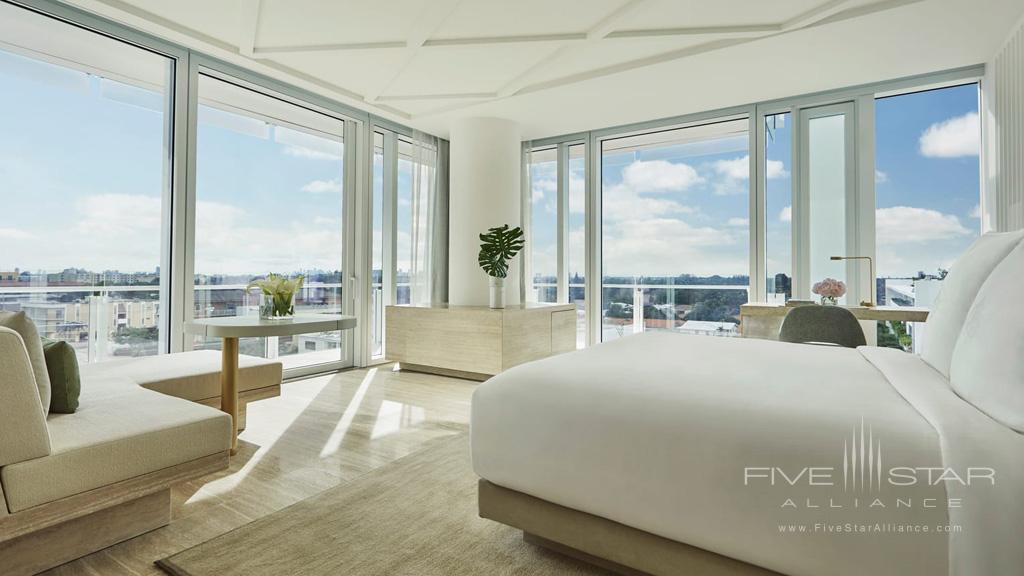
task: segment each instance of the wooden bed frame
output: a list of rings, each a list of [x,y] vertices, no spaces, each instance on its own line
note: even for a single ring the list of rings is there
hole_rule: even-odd
[[[664,538],[603,518],[551,503],[516,491],[501,487],[482,479],[478,483],[479,516],[523,530],[526,541],[627,576],[677,576],[681,575],[708,576],[779,576],[778,573],[686,544]]]

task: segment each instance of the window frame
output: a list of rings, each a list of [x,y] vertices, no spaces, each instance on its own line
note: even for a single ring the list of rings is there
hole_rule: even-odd
[[[979,85],[979,111],[985,111],[983,83],[985,69],[982,64],[937,72],[764,101],[743,105],[523,142],[522,219],[529,226],[529,186],[528,151],[533,148],[576,142],[585,144],[586,199],[585,216],[586,241],[587,345],[601,342],[602,299],[589,296],[602,294],[601,197],[601,152],[604,140],[746,117],[749,121],[750,179],[750,255],[750,301],[757,302],[767,299],[766,192],[764,119],[768,116],[789,111],[791,124],[791,194],[794,212],[791,242],[793,298],[809,297],[809,281],[798,256],[806,243],[806,233],[799,230],[796,210],[802,186],[799,127],[805,110],[844,103],[853,105],[853,198],[848,199],[847,219],[851,253],[864,254],[876,259],[875,218],[875,102],[877,98],[974,83]],[[867,265],[859,261],[848,261],[848,278],[863,278],[867,273]],[[866,298],[861,282],[851,282],[849,299],[854,303]],[[986,211],[987,183],[982,169],[979,204]],[[563,213],[560,199],[558,221],[559,229],[567,225],[567,210]],[[530,278],[524,265],[520,289],[526,294]],[[986,232],[992,217],[982,220],[982,233]],[[985,142],[987,125],[983,122],[981,139]],[[563,186],[560,155],[559,187]],[[559,265],[559,281],[564,277],[564,269]],[[984,166],[984,148],[978,161]],[[564,255],[560,245],[559,258],[561,265]],[[558,301],[563,302],[561,290]]]
[[[0,0],[11,5],[171,58],[173,73],[168,91],[171,99],[168,133],[169,181],[164,191],[161,233],[161,273],[161,303],[167,303],[161,313],[161,333],[167,336],[160,341],[160,354],[190,350],[192,338],[184,333],[185,322],[192,320],[194,296],[195,184],[198,95],[198,75],[202,73],[344,121],[344,176],[343,225],[346,229],[342,260],[344,268],[344,313],[358,316],[357,328],[345,335],[345,361],[287,370],[284,378],[297,378],[354,365],[364,366],[372,362],[372,217],[373,130],[380,128],[413,139],[417,132],[409,127],[284,81],[273,78],[55,0]]]

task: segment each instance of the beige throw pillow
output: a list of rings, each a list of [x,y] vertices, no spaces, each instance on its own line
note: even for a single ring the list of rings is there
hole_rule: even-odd
[[[0,312],[0,325],[12,329],[20,335],[25,344],[39,393],[44,415],[49,413],[51,391],[50,382],[40,337],[34,323],[22,312]]]

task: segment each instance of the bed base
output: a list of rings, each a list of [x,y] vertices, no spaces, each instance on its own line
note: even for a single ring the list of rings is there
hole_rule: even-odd
[[[522,530],[526,541],[627,576],[677,576],[681,575],[708,576],[779,576],[778,573],[686,544],[674,541],[609,520],[555,504],[512,490],[501,487],[481,479],[478,486],[479,517],[496,521]]]

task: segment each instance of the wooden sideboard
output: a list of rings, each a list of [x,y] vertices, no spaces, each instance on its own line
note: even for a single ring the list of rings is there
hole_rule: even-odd
[[[552,304],[531,303],[499,309],[473,306],[386,306],[385,352],[388,359],[399,363],[402,369],[480,380],[484,380],[513,366],[575,349],[576,335],[576,309],[574,304]]]

